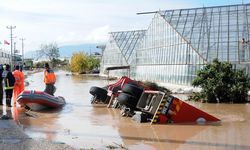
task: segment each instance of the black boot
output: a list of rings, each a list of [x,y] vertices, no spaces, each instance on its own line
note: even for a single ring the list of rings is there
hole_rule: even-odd
[[[11,107],[11,99],[10,98],[6,98],[6,103],[8,107]]]
[[[0,95],[0,105],[3,105],[3,96],[4,95]],[[1,94],[1,91],[0,93]]]
[[[3,88],[1,87],[1,83],[2,83],[0,79],[0,105],[3,105]],[[0,73],[0,75],[1,75],[1,74]]]

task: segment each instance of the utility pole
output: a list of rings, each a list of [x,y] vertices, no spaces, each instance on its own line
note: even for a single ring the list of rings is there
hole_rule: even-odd
[[[20,39],[22,42],[22,67],[24,64],[24,42],[25,38],[20,38]]]
[[[13,55],[13,64],[16,65],[16,42],[14,42]],[[12,69],[14,69],[13,67]]]
[[[10,66],[13,67],[13,55],[12,57],[13,53],[13,35],[12,30],[16,28],[16,26],[15,26],[9,25],[11,26],[7,26],[7,29],[10,29],[10,33],[11,47],[11,55],[10,62]]]

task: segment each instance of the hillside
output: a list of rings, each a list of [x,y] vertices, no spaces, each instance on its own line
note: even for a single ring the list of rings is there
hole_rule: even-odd
[[[88,54],[92,53],[97,52],[101,53],[101,49],[96,48],[97,44],[80,44],[78,45],[67,45],[59,47],[60,57],[63,58],[67,57],[71,57],[73,53],[81,51],[83,51]],[[32,58],[37,59],[36,51],[34,49],[33,51],[29,51],[24,54],[25,58]]]

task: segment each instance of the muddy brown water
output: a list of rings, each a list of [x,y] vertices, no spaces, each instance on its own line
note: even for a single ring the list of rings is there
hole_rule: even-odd
[[[248,150],[250,149],[250,104],[209,104],[189,102],[192,105],[221,119],[221,123],[204,125],[190,124],[185,124],[151,125],[148,123],[138,123],[129,118],[121,117],[119,110],[108,108],[104,105],[90,105],[91,96],[89,90],[91,86],[105,86],[108,82],[107,81],[96,77],[76,76],[70,76],[67,72],[57,71],[58,80],[56,84],[57,90],[55,95],[62,96],[66,99],[67,104],[62,109],[39,112],[26,112],[20,108],[11,108],[15,120],[30,137],[37,139],[44,138],[55,142],[68,144],[76,148],[108,149],[108,147],[122,149],[123,146],[128,149],[135,150],[141,149],[146,150],[164,150],[168,149],[185,150]],[[43,73],[37,73],[27,77],[30,84],[26,89],[32,89],[43,90],[44,86],[42,82]],[[108,83],[114,83],[113,80]]]

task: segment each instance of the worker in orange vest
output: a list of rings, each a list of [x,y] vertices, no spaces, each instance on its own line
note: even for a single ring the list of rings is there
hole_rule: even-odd
[[[46,87],[44,91],[45,92],[51,95],[54,95],[56,89],[54,85],[56,81],[56,75],[55,75],[53,70],[50,68],[48,63],[45,63],[44,79],[44,84],[45,82]]]
[[[13,90],[13,96],[14,106],[16,105],[16,101],[17,97],[21,92],[21,87],[23,83],[21,82],[23,82],[21,78],[22,78],[22,74],[20,70],[19,70],[20,68],[18,64],[17,66],[16,64],[15,69],[12,73],[13,74],[15,78],[15,82]]]

